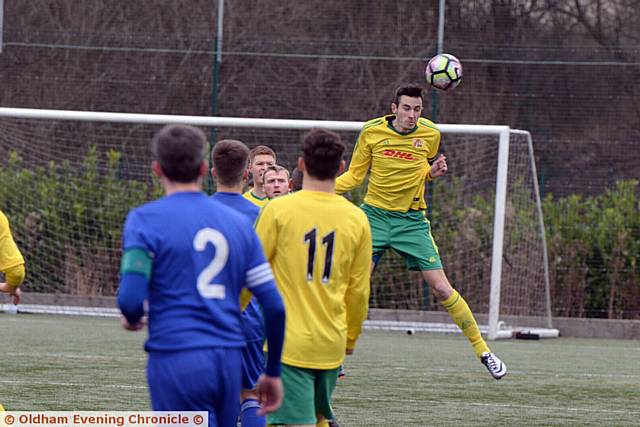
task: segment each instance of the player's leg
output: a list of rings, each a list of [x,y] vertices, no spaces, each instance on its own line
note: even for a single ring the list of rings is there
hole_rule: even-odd
[[[235,424],[239,411],[239,401],[241,376],[240,349],[226,349],[222,348],[172,352],[150,352],[147,368],[147,376],[152,407],[155,411],[207,411],[209,415],[209,426],[230,426]]]
[[[335,418],[332,407],[332,397],[338,377],[340,368],[329,370],[316,370],[315,393],[315,405],[317,420],[316,427],[329,427],[329,420],[333,420]]]
[[[257,414],[260,406],[255,389],[258,379],[263,372],[264,362],[263,343],[261,339],[260,341],[248,341],[246,346],[242,351],[242,380],[241,407],[240,417],[241,427],[264,427],[266,424],[266,417]]]
[[[432,293],[445,308],[453,320],[470,342],[476,355],[489,370],[493,377],[498,379],[506,374],[506,367],[490,351],[482,336],[474,316],[465,300],[451,285],[444,272],[437,246],[431,234],[429,222],[420,211],[398,214],[394,221],[392,240],[392,247],[404,256],[410,270],[421,271],[423,278],[427,283]],[[498,361],[503,368],[493,369],[486,363],[487,355],[494,361]]]
[[[283,363],[281,377],[284,390],[284,399],[281,407],[272,413],[267,415],[267,425],[302,426],[314,427],[316,423],[316,415],[314,397],[315,375],[313,370],[295,367]]]

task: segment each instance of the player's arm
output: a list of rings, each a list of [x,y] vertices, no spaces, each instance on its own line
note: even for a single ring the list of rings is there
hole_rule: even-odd
[[[363,213],[362,218],[364,225],[360,242],[360,247],[356,250],[354,259],[352,261],[349,285],[345,297],[347,316],[347,353],[351,354],[355,348],[355,344],[361,332],[363,323],[366,318],[368,311],[368,305],[370,290],[370,277],[372,253],[372,244],[370,226]]]
[[[131,248],[124,251],[121,262],[121,269],[120,284],[117,297],[117,302],[126,322],[122,322],[125,329],[134,330],[138,330],[143,326],[141,322],[144,312],[144,302],[148,297],[148,290],[152,269],[152,258],[148,251],[140,248]]]
[[[338,177],[336,181],[336,193],[341,194],[351,190],[359,186],[363,182],[370,167],[372,158],[372,154],[370,146],[366,142],[366,132],[361,131],[358,137],[352,156],[348,170]]]
[[[123,316],[122,323],[126,330],[137,330],[142,328],[143,324],[141,320],[145,313],[144,303],[148,296],[148,290],[153,268],[152,252],[147,243],[144,233],[144,222],[134,210],[128,216],[124,226],[123,235],[123,252],[120,271],[120,284],[117,296],[117,303]]]
[[[266,375],[272,377],[279,377],[281,369],[281,358],[285,329],[285,311],[284,304],[276,286],[271,268],[265,257],[257,233],[251,232],[252,245],[250,259],[252,260],[251,267],[246,273],[245,285],[257,299],[262,308],[265,319],[265,333],[268,345],[268,358],[265,370]]]
[[[6,216],[0,210],[0,271],[5,275],[5,282],[0,283],[0,292],[6,293],[12,296],[13,302],[15,305],[19,304],[21,293],[19,287],[23,282],[25,278],[25,274],[24,259],[17,246],[14,240],[10,230],[9,222]]]

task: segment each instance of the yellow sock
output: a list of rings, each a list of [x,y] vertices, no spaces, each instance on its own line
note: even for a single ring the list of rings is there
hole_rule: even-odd
[[[441,303],[447,310],[450,316],[470,342],[477,357],[480,358],[483,352],[490,352],[486,343],[482,337],[476,321],[471,311],[463,297],[455,290],[452,295]]]
[[[329,427],[328,420],[324,419],[324,420],[317,422],[316,427]]]

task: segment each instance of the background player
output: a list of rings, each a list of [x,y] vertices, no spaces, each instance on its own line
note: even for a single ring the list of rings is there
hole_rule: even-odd
[[[204,158],[205,136],[199,129],[188,126],[172,125],[163,128],[153,137],[152,146],[155,158],[152,168],[164,187],[166,196],[132,210],[127,217],[123,234],[123,252],[118,303],[123,315],[123,326],[130,331],[143,328],[144,301],[148,299],[149,335],[145,348],[148,353],[147,375],[153,410],[208,410],[210,426],[235,426],[240,407],[241,365],[241,349],[246,343],[241,326],[239,298],[242,288],[246,287],[256,296],[263,307],[267,324],[266,332],[272,351],[257,389],[264,403],[263,412],[278,408],[281,398],[280,357],[284,328],[284,310],[271,273],[250,222],[240,214],[209,197],[201,191],[201,182],[208,169]]]
[[[4,213],[0,210],[0,271],[5,275],[5,282],[0,282],[0,292],[6,293],[11,296],[13,304],[19,305],[21,297],[21,291],[19,287],[24,282],[25,274],[24,259],[15,242],[11,233],[9,222]]]
[[[490,351],[480,332],[475,319],[465,300],[451,285],[445,275],[437,247],[431,235],[430,224],[425,215],[426,203],[424,198],[425,180],[435,179],[445,174],[447,170],[446,158],[442,155],[437,156],[440,140],[440,132],[435,124],[420,116],[423,108],[423,90],[415,84],[398,87],[391,105],[392,114],[370,120],[364,124],[355,146],[349,169],[337,179],[336,192],[340,194],[359,186],[370,171],[369,183],[362,207],[370,221],[372,229],[374,264],[378,262],[385,250],[392,248],[406,259],[409,269],[419,271],[435,296],[447,310],[452,318],[472,344],[475,353],[496,380],[507,374],[506,365]]]
[[[252,148],[249,157],[249,170],[252,176],[253,184],[252,189],[244,193],[243,196],[259,207],[263,207],[268,201],[263,185],[263,172],[270,166],[276,166],[276,154],[272,149],[263,145]]]
[[[271,166],[266,169],[263,174],[263,186],[266,196],[270,199],[288,194],[290,190],[289,179],[289,173],[287,169],[279,165]]]
[[[367,312],[370,286],[371,246],[370,228],[364,213],[344,198],[334,194],[335,176],[344,168],[343,153],[346,147],[335,133],[318,129],[306,134],[303,143],[303,155],[298,161],[298,166],[304,175],[302,190],[285,197],[276,198],[264,207],[257,222],[256,229],[265,249],[265,254],[271,265],[287,309],[286,342],[283,354],[283,380],[285,396],[282,408],[268,416],[268,423],[276,425],[327,425],[327,419],[333,419],[332,394],[345,353],[352,354]]]
[[[290,180],[290,191],[293,192],[299,191],[302,187],[303,174],[302,173],[298,168],[297,166],[292,170]]]
[[[257,414],[260,406],[255,388],[258,380],[264,369],[265,360],[263,351],[264,337],[264,322],[260,308],[253,297],[242,313],[242,323],[247,345],[242,351],[242,382],[240,418],[242,427],[263,427],[266,423],[265,416]],[[212,153],[212,166],[211,173],[217,183],[217,192],[211,197],[245,215],[253,225],[261,209],[242,195],[243,182],[247,179],[249,150],[245,144],[236,140],[221,140],[216,143]]]

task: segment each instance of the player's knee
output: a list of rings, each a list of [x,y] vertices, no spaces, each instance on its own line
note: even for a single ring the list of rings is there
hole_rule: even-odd
[[[22,284],[25,278],[25,271],[24,264],[20,264],[20,265],[12,267],[13,268],[8,269],[5,273],[6,282],[12,287],[16,287]]]
[[[450,297],[453,293],[453,289],[451,285],[446,281],[437,281],[430,285],[431,290],[434,296],[439,300],[444,300]]]

